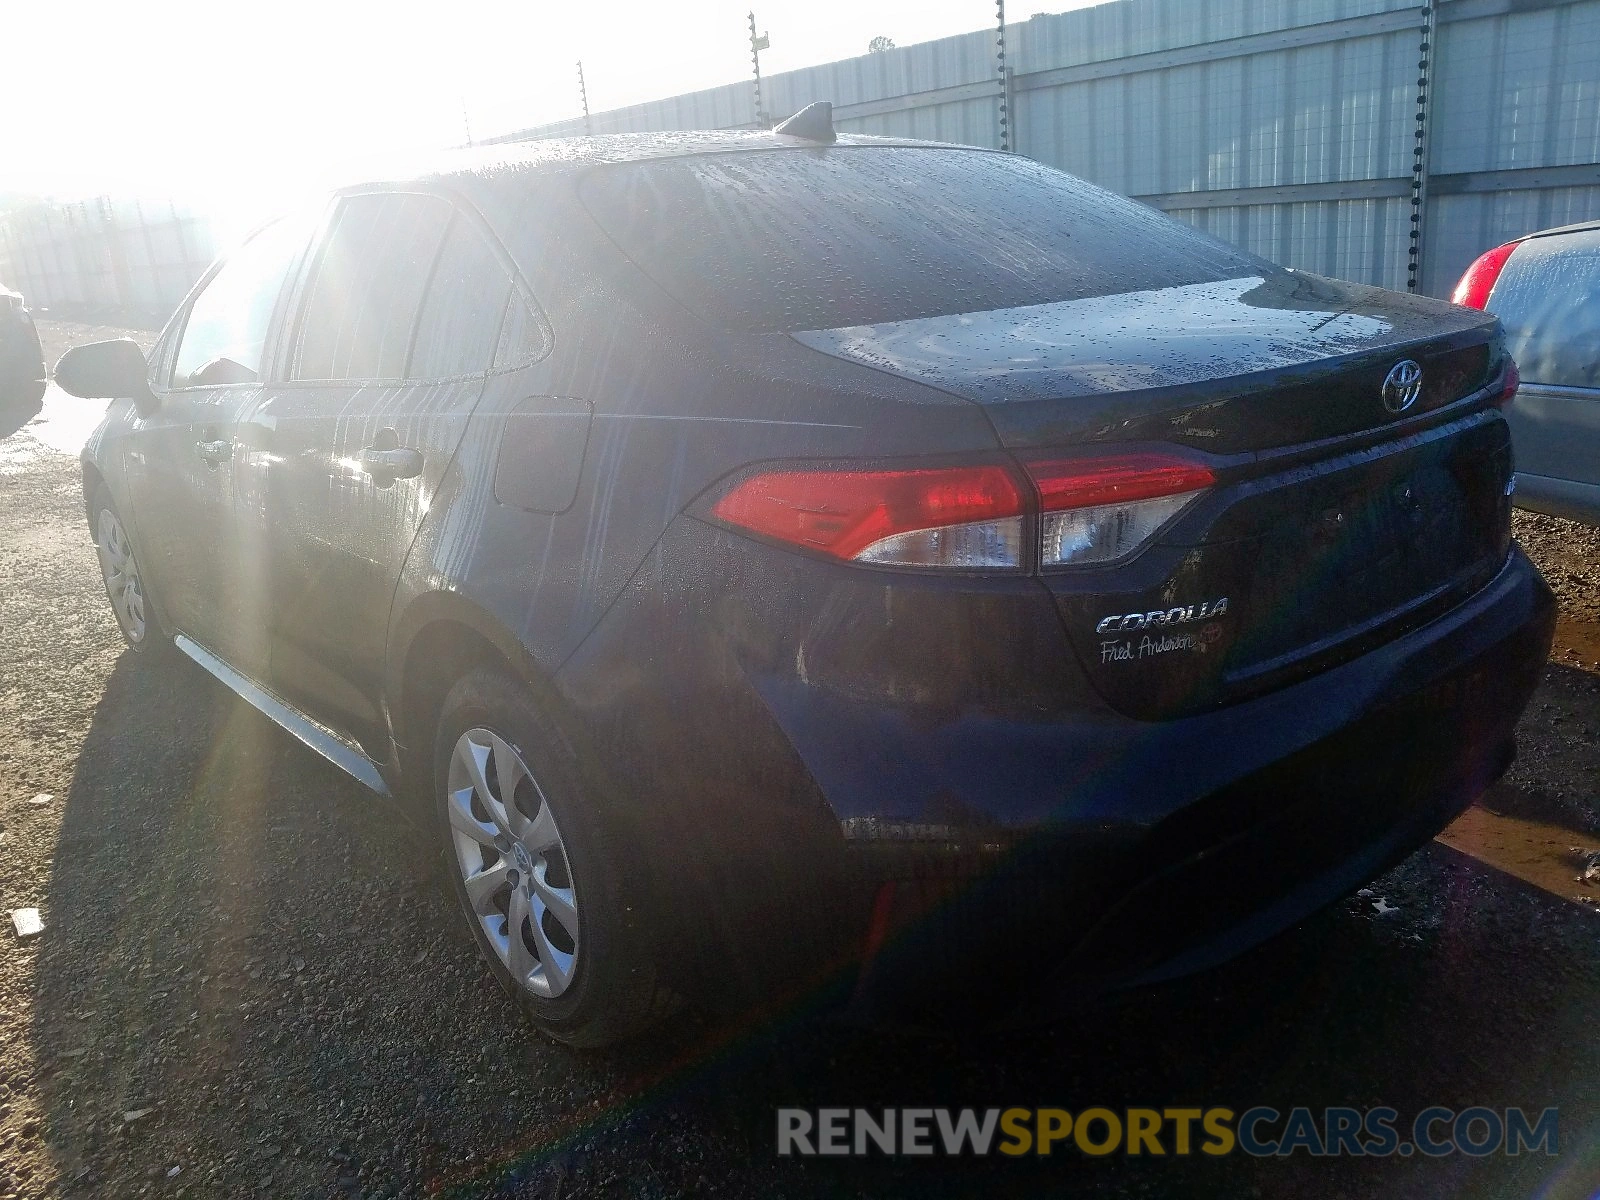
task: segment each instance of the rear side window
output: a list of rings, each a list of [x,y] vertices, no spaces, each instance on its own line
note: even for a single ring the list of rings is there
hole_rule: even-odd
[[[1523,382],[1600,389],[1600,234],[1599,230],[1535,238],[1519,245],[1506,262],[1486,306],[1501,319],[1506,329],[1508,350],[1517,363]]]
[[[401,192],[349,197],[341,204],[311,280],[303,311],[292,376],[300,380],[397,379],[405,376],[409,348],[428,280],[452,219],[451,205],[436,197]]]
[[[628,257],[685,305],[716,325],[755,331],[808,330],[988,310],[1227,279],[1274,270],[1257,259],[1145,207],[1019,156],[932,147],[838,147],[721,154],[596,167],[579,184],[583,204]]]
[[[466,218],[457,213],[444,242],[419,317],[408,377],[414,379],[435,379],[485,372],[492,363],[504,311],[512,291],[512,279],[483,234]]]
[[[501,369],[527,365],[543,355],[548,346],[543,323],[536,317],[526,300],[514,289],[509,298],[500,331],[494,359],[494,368]]]

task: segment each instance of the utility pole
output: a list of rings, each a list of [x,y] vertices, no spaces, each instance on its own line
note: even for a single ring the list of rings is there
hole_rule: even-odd
[[[770,37],[765,34],[758,35],[753,9],[748,15],[749,27],[749,35],[754,73],[754,95],[755,121],[758,126],[767,127],[768,121],[764,112],[761,91],[761,78],[759,62],[759,52],[770,47]]]
[[[577,77],[584,124],[585,135],[593,135],[582,63],[580,58],[577,62]]]
[[[474,144],[469,121],[466,100],[464,94],[461,97],[461,102],[462,114],[468,148],[472,148]]]

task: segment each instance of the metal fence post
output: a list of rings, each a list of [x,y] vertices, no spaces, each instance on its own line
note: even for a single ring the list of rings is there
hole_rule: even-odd
[[[589,137],[593,133],[582,62],[580,58],[577,62],[577,77],[585,135]]]
[[[996,0],[996,17],[997,23],[996,44],[999,84],[999,147],[1002,152],[1010,152],[1011,140],[1009,135],[1011,90],[1010,75],[1006,62],[1006,29],[1004,0]]]
[[[1435,53],[1431,5],[1425,3],[1421,10],[1421,34],[1418,63],[1416,128],[1414,134],[1409,253],[1407,290],[1413,293],[1420,291],[1425,261],[1429,171],[1429,148],[1432,107],[1432,78]]]

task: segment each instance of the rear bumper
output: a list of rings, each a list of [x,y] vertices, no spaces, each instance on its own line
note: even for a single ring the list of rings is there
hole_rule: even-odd
[[[921,844],[918,852],[864,843],[856,847],[862,875],[879,900],[856,1002],[868,1007],[946,992],[949,956],[935,945],[983,947],[982,991],[1052,978],[1052,992],[1093,993],[1181,976],[1229,959],[1353,891],[1429,840],[1506,770],[1515,756],[1514,727],[1543,671],[1556,617],[1553,597],[1519,548],[1491,585],[1442,619],[1343,667],[1251,704],[1130,736],[1089,793],[1097,798],[1091,816],[1073,817],[1070,804],[1049,821],[985,849],[971,836]],[[1109,793],[1121,782],[1128,804],[1120,817]]]
[[[887,576],[793,566],[795,555],[740,551],[724,571],[640,579],[560,677],[564,694],[606,762],[646,903],[679,938],[662,956],[683,971],[680,987],[710,979],[744,999],[769,997],[774,979],[790,983],[861,963],[857,999],[916,992],[962,1003],[949,966],[953,944],[965,958],[959,981],[990,995],[1012,995],[1058,969],[1095,990],[1196,969],[1240,951],[1354,888],[1434,834],[1510,763],[1515,724],[1542,671],[1554,625],[1554,598],[1519,548],[1489,585],[1432,622],[1317,676],[1248,701],[1181,719],[1147,723],[1114,712],[1086,685],[1063,644],[1048,594],[1031,581],[901,587]],[[661,561],[716,562],[711,554],[682,551]]]
[[[1155,827],[1181,809],[1314,746],[1377,711],[1471,673],[1480,661],[1515,658],[1519,677],[1536,677],[1549,647],[1555,599],[1520,549],[1514,549],[1494,581],[1463,603],[1427,625],[1303,682],[1245,702],[1181,719],[1146,723],[1089,704],[1035,720],[977,712],[930,723],[917,710],[823,690],[796,679],[761,678],[756,686],[846,830],[929,825],[998,832],[1049,830],[1102,842]],[[1499,685],[1474,702],[1490,706],[1495,726],[1509,732],[1526,699],[1525,692]]]

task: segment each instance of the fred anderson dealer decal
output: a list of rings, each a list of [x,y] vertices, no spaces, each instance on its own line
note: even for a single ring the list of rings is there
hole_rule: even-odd
[[[1104,641],[1100,643],[1101,663],[1141,659],[1177,651],[1203,653],[1221,637],[1221,628],[1213,623],[1194,633],[1175,634],[1143,635],[1136,641],[1132,639]]]

